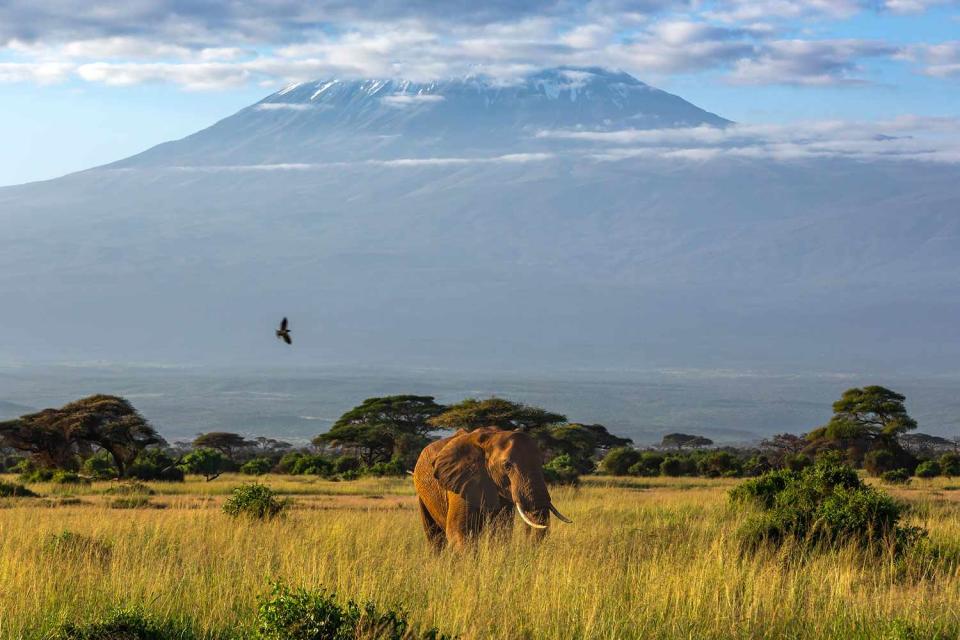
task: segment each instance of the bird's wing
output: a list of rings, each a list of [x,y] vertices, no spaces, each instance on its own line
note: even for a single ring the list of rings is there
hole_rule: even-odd
[[[283,334],[283,339],[288,345],[292,345],[292,340],[289,334]]]
[[[288,326],[288,320],[285,316],[282,320],[280,327],[282,331],[283,331],[287,330]]]

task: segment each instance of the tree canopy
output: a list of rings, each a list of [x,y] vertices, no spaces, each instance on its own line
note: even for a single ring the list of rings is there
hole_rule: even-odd
[[[220,452],[229,459],[233,460],[235,453],[239,450],[256,446],[256,442],[246,440],[243,436],[235,433],[225,432],[209,432],[197,436],[192,443],[195,448],[207,448],[214,449]]]
[[[700,447],[713,445],[713,441],[708,438],[702,436],[679,433],[672,433],[664,436],[661,442],[661,446],[666,447],[673,447],[679,449],[686,447]]]
[[[30,454],[36,463],[42,466],[76,470],[79,459],[91,456],[95,449],[102,449],[111,455],[121,476],[143,449],[151,445],[166,444],[155,430],[126,399],[109,395],[94,395],[68,404],[58,409],[49,409],[22,416],[18,419],[0,423],[0,439],[5,445]]]
[[[470,431],[484,427],[496,427],[507,430],[532,431],[541,427],[566,423],[568,419],[564,415],[547,411],[541,408],[494,397],[486,399],[467,399],[446,409],[443,413],[430,419],[430,424],[437,428],[454,430],[463,429]]]
[[[359,449],[364,460],[368,464],[387,460],[394,456],[403,456],[418,453],[428,440],[427,435],[436,429],[429,420],[443,412],[445,407],[436,403],[433,396],[398,395],[370,398],[341,416],[328,432],[314,438],[313,443],[318,446],[332,445]]]

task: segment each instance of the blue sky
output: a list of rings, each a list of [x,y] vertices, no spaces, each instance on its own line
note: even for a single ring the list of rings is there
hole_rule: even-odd
[[[409,0],[380,0],[370,3],[341,0],[250,0],[240,3],[175,0],[7,0],[0,5],[0,175],[0,185],[44,179],[125,157],[159,142],[189,134],[291,82],[330,77],[402,77],[418,80],[481,73],[509,82],[535,69],[559,65],[600,65],[623,70],[723,116],[747,124],[786,124],[801,121],[849,120],[859,122],[909,116],[960,117],[960,0],[593,0],[588,2],[495,0],[488,2]]]

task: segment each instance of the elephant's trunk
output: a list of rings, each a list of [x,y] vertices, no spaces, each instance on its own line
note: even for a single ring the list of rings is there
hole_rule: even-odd
[[[550,509],[551,505],[550,498],[542,473],[533,473],[517,482],[512,483],[512,499],[521,518],[531,528],[541,530],[546,529],[549,524]]]

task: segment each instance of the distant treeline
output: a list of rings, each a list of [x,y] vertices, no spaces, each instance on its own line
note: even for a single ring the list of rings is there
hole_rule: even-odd
[[[918,426],[905,410],[903,396],[881,386],[848,389],[833,406],[833,416],[827,424],[803,435],[779,434],[753,447],[714,447],[712,441],[700,435],[677,433],[666,434],[658,448],[636,449],[630,439],[611,434],[603,425],[571,423],[562,414],[500,398],[470,399],[445,407],[430,396],[403,395],[369,398],[340,417],[328,432],[316,436],[308,447],[300,447],[268,437],[248,438],[232,432],[205,432],[190,442],[167,443],[126,399],[100,394],[0,424],[0,472],[19,473],[23,481],[78,482],[116,478],[179,481],[188,473],[199,474],[210,480],[223,473],[312,475],[344,481],[367,475],[401,475],[411,470],[422,447],[447,432],[491,426],[526,432],[536,440],[545,458],[545,474],[552,483],[576,483],[580,475],[598,472],[611,475],[737,477],[758,475],[775,468],[802,469],[826,454],[894,482],[912,476],[960,475],[960,457],[956,441],[912,432]]]

